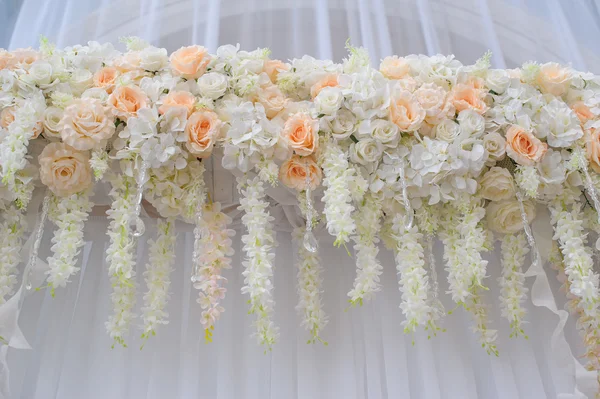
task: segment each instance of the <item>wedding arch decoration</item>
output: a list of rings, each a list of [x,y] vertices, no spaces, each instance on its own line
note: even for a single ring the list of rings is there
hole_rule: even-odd
[[[540,270],[543,263],[530,227],[540,206],[549,209],[555,245],[551,260],[565,286],[571,311],[584,338],[589,370],[600,370],[599,279],[594,269],[594,250],[600,249],[600,240],[588,245],[600,232],[599,210],[600,166],[600,77],[553,63],[527,63],[515,70],[491,69],[489,52],[473,65],[464,65],[451,56],[390,56],[374,69],[365,49],[348,46],[349,56],[340,64],[307,56],[287,62],[271,59],[268,50],[243,51],[232,45],[221,46],[214,55],[201,46],[186,46],[170,54],[137,38],[124,38],[128,51],[121,53],[110,44],[95,43],[59,49],[43,39],[39,49],[0,50],[0,299],[3,303],[15,293],[19,263],[25,260],[24,287],[32,289],[27,281],[37,255],[46,219],[55,224],[46,280],[51,293],[64,287],[78,270],[78,258],[83,242],[83,227],[94,204],[91,195],[98,181],[110,182],[112,205],[106,214],[110,220],[106,258],[111,282],[113,312],[105,327],[116,343],[123,345],[135,317],[142,317],[142,338],[151,338],[168,319],[166,307],[176,242],[175,223],[179,220],[195,225],[192,281],[197,291],[205,340],[213,341],[227,288],[222,270],[231,266],[232,240],[231,218],[210,198],[203,178],[206,160],[218,153],[224,168],[241,172],[237,182],[243,213],[244,288],[259,340],[268,350],[277,340],[279,330],[273,321],[273,262],[276,240],[265,190],[279,183],[295,191],[306,225],[293,230],[298,250],[298,307],[310,343],[321,342],[327,318],[321,303],[321,271],[314,229],[323,224],[337,245],[355,250],[356,278],[347,295],[350,307],[361,305],[377,294],[382,267],[377,258],[380,241],[395,254],[405,333],[425,329],[431,337],[441,331],[446,310],[441,304],[432,241],[439,237],[444,247],[443,261],[453,301],[472,315],[472,328],[484,350],[497,356],[496,331],[488,327],[488,311],[481,294],[488,284],[484,253],[499,242],[502,252],[500,308],[513,337],[526,337],[525,276]],[[160,214],[156,236],[148,237],[151,250],[144,277],[146,284],[141,315],[135,315],[135,246],[146,233],[141,211],[143,198]],[[28,207],[35,189],[45,192],[37,225],[26,226]],[[27,230],[34,230],[29,259],[21,259],[21,250]],[[325,206],[321,215],[314,204],[319,199]]]

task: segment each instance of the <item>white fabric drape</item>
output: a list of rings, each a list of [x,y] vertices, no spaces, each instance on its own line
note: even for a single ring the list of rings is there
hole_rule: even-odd
[[[324,267],[324,307],[331,319],[323,334],[329,345],[306,345],[307,333],[299,327],[300,321],[294,309],[297,302],[293,246],[289,232],[279,231],[274,280],[276,305],[275,321],[281,328],[281,338],[272,351],[266,354],[251,336],[253,316],[247,315],[246,296],[242,294],[240,230],[236,236],[233,269],[226,271],[228,293],[223,303],[226,309],[216,327],[214,343],[204,344],[199,309],[190,279],[193,236],[189,228],[182,226],[178,237],[176,267],[172,274],[171,299],[168,306],[170,321],[139,350],[141,343],[139,325],[134,326],[126,348],[110,348],[112,343],[103,326],[111,310],[109,297],[110,287],[104,256],[107,245],[105,219],[96,217],[87,224],[81,271],[66,288],[57,290],[53,299],[48,291],[35,292],[25,299],[19,323],[33,350],[9,350],[8,362],[11,369],[12,398],[43,399],[146,398],[150,399],[179,398],[412,398],[555,398],[574,393],[573,365],[556,358],[560,349],[552,348],[551,337],[558,320],[550,311],[528,304],[526,331],[530,339],[509,339],[508,322],[501,318],[498,303],[499,251],[489,254],[489,291],[485,298],[491,308],[492,328],[499,328],[499,357],[489,356],[482,350],[470,329],[471,321],[467,313],[460,309],[444,319],[443,326],[448,330],[429,340],[424,332],[409,336],[403,334],[400,298],[392,254],[383,249],[380,258],[384,267],[383,289],[374,300],[361,307],[348,309],[346,293],[352,285],[355,273],[354,263],[343,249],[333,249],[331,239],[321,234],[321,256]],[[148,220],[148,230],[138,246],[137,279],[137,314],[141,306],[144,284],[142,274],[147,257],[146,240],[154,235],[154,222]],[[436,251],[442,294],[448,288],[442,268],[441,245],[437,242]],[[51,233],[48,225],[40,256],[48,255]],[[563,302],[553,271],[548,271],[556,299]],[[566,331],[572,343],[579,343],[571,322]],[[454,308],[449,296],[441,294],[446,310]]]

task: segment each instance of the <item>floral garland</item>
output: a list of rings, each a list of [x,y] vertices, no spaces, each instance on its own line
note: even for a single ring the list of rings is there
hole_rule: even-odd
[[[305,228],[299,227],[294,229],[292,235],[298,250],[297,267],[298,291],[299,301],[296,308],[302,317],[302,325],[310,334],[309,343],[321,342],[327,346],[327,342],[323,341],[320,334],[328,322],[328,318],[324,311],[321,298],[323,281],[322,276],[323,269],[318,254],[310,251],[305,247],[304,240]]]
[[[231,268],[231,257],[234,253],[231,237],[235,236],[235,231],[229,228],[233,220],[221,211],[221,204],[217,202],[205,205],[203,209],[200,225],[201,237],[199,244],[200,252],[199,267],[195,275],[194,287],[199,290],[199,297],[197,301],[203,309],[201,319],[205,332],[205,340],[211,343],[213,334],[214,326],[224,309],[220,304],[220,300],[224,298],[226,291],[224,284],[227,280],[222,275],[222,270]]]
[[[26,222],[24,213],[20,210],[12,202],[2,211],[3,220],[0,226],[0,303],[4,303],[10,295],[14,294],[14,289],[17,282],[17,268],[21,260],[21,253],[22,237],[26,228]]]
[[[130,233],[130,224],[132,220],[132,212],[134,207],[135,183],[133,179],[124,175],[117,175],[112,178],[112,187],[110,195],[113,200],[111,208],[107,213],[109,219],[111,220],[107,234],[110,240],[106,260],[108,264],[108,270],[112,287],[111,299],[113,306],[113,313],[105,324],[108,332],[115,342],[125,346],[125,336],[129,332],[130,324],[135,316],[134,312],[136,287],[135,280],[135,241]]]
[[[175,259],[175,247],[176,241],[175,224],[175,220],[171,219],[164,220],[160,219],[157,223],[157,239],[148,239],[149,257],[144,274],[147,290],[143,297],[144,303],[142,310],[143,329],[142,338],[146,339],[156,334],[156,328],[162,324],[168,324],[168,314],[165,310],[169,297],[170,277]]]
[[[56,288],[65,286],[71,276],[75,274],[79,269],[77,265],[77,258],[80,248],[84,245],[83,236],[83,230],[84,224],[93,205],[89,198],[89,191],[85,191],[65,197],[58,197],[54,196],[49,213],[49,219],[57,226],[52,239],[52,256],[48,258],[48,263],[49,269],[47,272],[48,276],[47,280],[53,296]]]
[[[509,321],[512,332],[510,337],[516,337],[524,334],[522,327],[524,317],[526,312],[523,303],[527,297],[527,289],[525,286],[525,276],[522,269],[525,262],[525,256],[529,251],[524,233],[515,234],[506,234],[502,240],[502,275],[499,279],[499,284],[501,289],[500,302],[503,316]]]
[[[269,349],[275,342],[278,336],[278,329],[271,320],[274,309],[272,275],[273,277],[273,250],[276,244],[274,233],[271,226],[273,219],[267,209],[269,204],[264,200],[265,194],[264,184],[259,177],[249,178],[238,178],[238,189],[242,196],[240,200],[240,208],[245,212],[242,221],[248,232],[242,238],[246,259],[242,263],[245,268],[243,273],[245,285],[241,292],[250,294],[250,314],[256,314],[255,324],[259,341]]]

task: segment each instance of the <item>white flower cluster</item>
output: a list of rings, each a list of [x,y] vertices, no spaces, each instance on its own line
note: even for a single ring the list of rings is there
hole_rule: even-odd
[[[10,295],[14,294],[14,289],[17,282],[17,268],[21,260],[20,254],[21,250],[23,234],[27,228],[25,215],[14,204],[10,203],[3,209],[1,214],[2,218],[0,225],[0,304],[5,302]]]
[[[51,221],[57,226],[52,239],[52,256],[48,258],[47,262],[49,267],[47,280],[53,295],[56,288],[65,286],[69,280],[79,269],[77,265],[78,256],[80,252],[80,248],[84,245],[83,236],[84,223],[88,218],[88,214],[92,210],[93,204],[90,200],[90,193],[88,190],[65,197],[59,197],[53,196],[48,216]]]
[[[351,192],[349,187],[355,171],[349,167],[346,157],[343,151],[334,140],[324,141],[322,154],[321,167],[323,168],[325,177],[322,184],[326,187],[322,200],[325,204],[324,212],[327,223],[327,228],[330,234],[336,237],[335,245],[341,245],[346,243],[356,230],[356,225],[352,217],[352,213],[354,209],[352,202]]]
[[[157,235],[156,239],[148,239],[149,257],[144,274],[147,290],[143,297],[144,303],[142,310],[143,329],[142,338],[146,339],[155,334],[158,326],[162,324],[168,324],[168,314],[165,309],[169,298],[169,289],[171,282],[170,275],[173,269],[173,265],[175,261],[175,248],[176,242],[175,223],[175,219],[158,219],[157,224]]]
[[[587,316],[597,319],[600,300],[598,291],[599,283],[599,275],[593,271],[594,262],[590,250],[586,247],[587,241],[583,226],[582,205],[578,200],[578,195],[571,190],[565,190],[565,192],[550,204],[551,220],[554,227],[554,239],[558,240],[565,264],[565,272],[568,277],[570,285],[570,292],[581,299],[581,307]],[[566,208],[570,205],[571,209]]]
[[[375,293],[381,289],[379,277],[383,271],[383,267],[377,259],[379,238],[378,235],[381,225],[380,220],[382,216],[382,203],[371,195],[366,195],[363,206],[355,212],[354,217],[356,224],[356,235],[351,238],[355,243],[354,248],[356,255],[356,262],[357,274],[355,279],[353,289],[347,294],[350,298],[350,302],[354,305],[358,304],[362,305],[365,300],[369,300],[373,297]]]
[[[517,185],[528,197],[532,198],[536,198],[538,195],[538,188],[540,184],[540,180],[537,169],[531,166],[518,166],[515,175],[515,181]]]
[[[201,305],[202,313],[201,322],[204,328],[206,341],[211,342],[215,324],[224,310],[220,303],[226,292],[224,285],[227,280],[222,274],[222,270],[231,268],[231,257],[234,253],[231,237],[235,236],[235,231],[229,228],[232,219],[221,211],[221,204],[217,202],[203,206],[200,224],[201,239],[199,243],[200,254],[199,265],[195,278],[194,287],[200,291],[197,302]]]
[[[299,300],[296,309],[300,314],[302,318],[302,326],[310,333],[311,337],[308,342],[313,343],[318,341],[326,344],[319,335],[328,322],[328,318],[324,311],[321,298],[323,281],[322,276],[323,269],[318,254],[307,250],[304,244],[305,227],[299,227],[294,229],[292,236],[298,252],[297,265],[298,292]]]
[[[416,225],[407,230],[405,223],[405,215],[395,215],[393,222],[392,230],[396,245],[396,266],[399,276],[399,287],[402,294],[402,302],[400,307],[407,320],[403,322],[405,332],[413,332],[420,326],[427,326],[435,321],[430,318],[433,312],[430,305],[429,282],[425,265],[424,249],[421,244],[422,236]]]
[[[129,331],[130,325],[135,316],[133,312],[136,291],[135,278],[135,241],[130,232],[135,199],[136,185],[134,179],[123,175],[112,176],[112,188],[109,194],[113,200],[111,207],[107,212],[107,216],[111,220],[107,234],[111,242],[107,250],[107,256],[106,260],[109,266],[108,271],[113,290],[111,294],[111,299],[113,306],[113,313],[105,324],[108,332],[115,342],[125,346],[125,336]]]
[[[511,337],[516,337],[524,334],[522,326],[526,310],[523,304],[527,297],[527,289],[525,286],[525,276],[522,269],[525,262],[525,257],[529,250],[524,232],[520,232],[516,234],[506,234],[502,240],[502,275],[499,279],[500,291],[500,302],[503,316],[510,322],[511,331]]]
[[[109,157],[107,152],[103,149],[101,150],[96,150],[92,151],[92,155],[90,159],[90,165],[94,174],[96,181],[100,181],[103,177],[106,172],[109,168]]]
[[[448,279],[450,291],[453,300],[456,304],[463,302],[468,296],[471,283],[467,270],[463,270],[459,252],[459,247],[462,243],[460,233],[457,228],[460,221],[460,216],[456,208],[450,205],[444,205],[441,220],[442,229],[439,234],[444,246],[444,259],[446,263],[446,270],[448,274]]]
[[[475,292],[469,299],[468,309],[472,315],[475,324],[471,327],[472,331],[479,336],[479,341],[488,354],[493,354],[497,356],[499,355],[495,342],[497,339],[497,330],[490,329],[486,326],[489,324],[487,306],[482,302],[482,298],[478,292]]]
[[[273,272],[274,248],[276,244],[275,235],[272,226],[273,218],[268,211],[269,204],[265,199],[265,191],[264,184],[258,177],[250,178],[238,178],[238,189],[241,195],[239,208],[245,212],[242,221],[248,232],[242,238],[246,258],[242,263],[245,268],[243,273],[245,285],[242,289],[242,293],[250,294],[250,313],[255,314],[257,318],[255,324],[259,341],[270,349],[278,337],[278,329],[272,321],[272,315],[274,311],[273,288]]]

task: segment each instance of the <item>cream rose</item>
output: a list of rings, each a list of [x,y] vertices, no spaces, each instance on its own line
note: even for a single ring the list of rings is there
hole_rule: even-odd
[[[337,87],[339,84],[338,75],[334,74],[328,74],[311,86],[310,93],[313,100],[320,92],[323,88],[328,87]]]
[[[434,128],[435,137],[439,140],[444,141],[450,143],[454,142],[455,139],[460,136],[461,129],[459,124],[450,119],[445,119]]]
[[[306,182],[307,178],[307,170],[308,172],[310,190],[314,190],[320,185],[322,178],[322,173],[321,169],[317,164],[313,155],[305,157],[302,157],[298,155],[293,155],[290,159],[284,162],[281,166],[279,172],[279,178],[286,187],[295,189],[299,191],[306,190],[307,186]]]
[[[139,66],[144,70],[153,72],[158,71],[164,68],[168,63],[168,58],[166,49],[149,46],[140,52],[140,61]]]
[[[50,143],[44,149],[38,158],[40,166],[40,176],[41,182],[45,185],[56,195],[62,197],[74,194],[85,190],[91,186],[92,182],[92,176],[87,153],[79,151],[63,143]]]
[[[130,51],[117,58],[113,59],[113,65],[119,72],[124,74],[131,72],[141,72],[141,65],[140,67],[141,60],[140,53],[136,51]]]
[[[381,119],[377,119],[372,121],[370,125],[372,137],[379,142],[389,147],[395,148],[397,146],[400,136],[399,128],[393,123],[389,121]]]
[[[555,96],[562,96],[568,90],[571,80],[571,73],[569,69],[561,67],[558,63],[547,63],[540,66],[539,72],[537,76],[536,81],[542,91],[546,93],[549,93]]]
[[[206,158],[210,156],[214,145],[220,134],[221,123],[217,114],[211,111],[204,110],[193,113],[189,118],[185,128],[186,147],[190,153],[200,158]]]
[[[372,164],[380,159],[383,149],[381,144],[371,138],[364,138],[359,141],[351,144],[349,154],[351,161],[363,165]]]
[[[338,140],[344,139],[350,136],[356,129],[357,122],[356,117],[352,112],[342,107],[336,114],[335,118],[322,118],[321,121],[323,130],[331,132],[333,137]]]
[[[170,57],[171,67],[176,74],[188,79],[196,79],[204,74],[211,60],[211,59],[206,48],[195,45],[196,46],[183,47],[172,53]]]
[[[490,161],[498,161],[504,159],[506,154],[506,141],[502,135],[497,132],[492,132],[486,134],[483,139],[483,145],[487,152],[488,152]]]
[[[296,113],[288,118],[285,124],[281,134],[290,149],[294,150],[296,154],[304,156],[310,155],[316,151],[318,147],[318,141],[319,121],[310,117],[307,113]]]
[[[578,118],[582,125],[584,124],[591,119],[593,119],[595,115],[592,112],[589,107],[585,105],[585,103],[581,101],[577,101],[571,105],[571,108]]]
[[[93,81],[93,75],[90,71],[83,69],[77,69],[71,74],[69,83],[72,90],[75,94],[79,94],[84,92],[88,88],[93,87],[94,82]]]
[[[498,94],[503,94],[509,86],[510,82],[510,77],[506,70],[499,69],[489,69],[486,78],[486,84],[488,88]]]
[[[336,87],[324,87],[319,93],[314,100],[316,107],[317,111],[321,114],[327,115],[331,115],[335,114],[340,107],[344,98],[344,97],[340,89]]]
[[[401,131],[413,132],[419,129],[426,115],[425,111],[411,93],[407,91],[401,91],[392,97],[389,109],[390,120],[398,126]]]
[[[113,67],[105,67],[95,72],[93,79],[94,86],[100,88],[104,89],[108,94],[112,93],[118,73],[117,69]]]
[[[516,199],[512,200],[507,200],[496,202],[491,202],[486,209],[486,218],[488,223],[488,227],[493,231],[505,234],[513,234],[519,232],[524,228],[519,203]],[[523,204],[527,218],[529,223],[535,219],[536,214],[535,205],[529,200],[524,200]]]
[[[488,109],[487,105],[483,99],[485,95],[484,91],[480,89],[477,89],[471,85],[463,84],[457,84],[452,90],[450,94],[450,100],[458,112],[468,109],[472,109],[482,115]]]
[[[267,118],[271,119],[275,117],[277,114],[283,110],[288,101],[286,97],[276,85],[270,84],[265,87],[260,87],[257,91],[254,100],[259,103],[264,107]]]
[[[484,174],[479,183],[481,196],[486,199],[493,201],[499,201],[514,198],[515,196],[515,187],[513,177],[507,169],[499,167],[493,167]]]
[[[478,136],[484,132],[485,128],[485,121],[484,117],[474,110],[470,109],[465,109],[467,110],[460,111],[458,115],[457,120],[460,126],[462,132],[463,132],[470,137],[473,136]]]
[[[164,115],[169,109],[177,107],[186,108],[188,118],[192,113],[196,103],[196,99],[192,93],[185,91],[172,91],[167,94],[162,100],[162,104],[158,110],[161,115]]]
[[[52,83],[52,79],[53,69],[51,64],[45,61],[39,60],[31,65],[28,71],[28,74],[33,80],[36,84],[42,86],[46,86]]]
[[[454,108],[446,99],[447,95],[446,91],[442,88],[433,83],[426,83],[414,92],[414,96],[426,113],[425,120],[430,124],[436,124],[441,122],[441,121],[454,115]]]
[[[266,60],[263,65],[263,72],[267,74],[272,83],[276,83],[278,74],[282,71],[286,71],[290,69],[290,65],[283,62],[279,60]]]
[[[587,158],[592,168],[596,173],[600,173],[600,129],[590,129],[585,131],[586,148],[586,152]]]
[[[227,78],[222,74],[214,72],[209,72],[204,74],[198,79],[197,83],[200,94],[205,97],[215,100],[224,95],[227,89],[228,85]]]
[[[62,119],[63,115],[63,110],[57,107],[48,107],[44,112],[43,122],[44,132],[44,137],[51,139],[61,139],[60,127],[60,123]]]
[[[410,67],[406,60],[397,56],[388,56],[381,61],[379,69],[382,74],[389,79],[399,79],[403,78],[408,75],[410,71]]]
[[[525,130],[521,127],[517,125],[512,125],[508,130],[506,134],[506,151],[507,155],[518,163],[525,166],[530,166],[539,161],[546,152],[548,147],[546,143],[543,143],[536,137],[532,133]]]
[[[148,99],[144,93],[136,86],[122,86],[115,88],[115,89],[108,98],[108,104],[112,107],[114,115],[126,121],[130,117],[135,117],[140,109],[147,107],[148,103]]]
[[[59,125],[60,132],[63,142],[77,150],[83,151],[104,146],[108,139],[114,134],[115,130],[114,120],[109,110],[98,100],[90,98],[75,99],[65,110]]]

